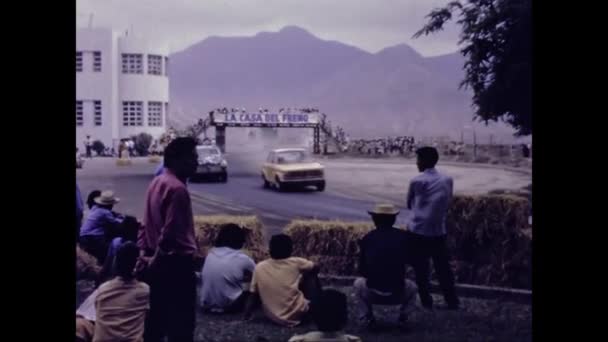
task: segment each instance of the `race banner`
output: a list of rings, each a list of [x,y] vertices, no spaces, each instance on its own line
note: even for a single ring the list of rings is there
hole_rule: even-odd
[[[314,127],[318,125],[320,121],[320,113],[306,113],[290,114],[282,113],[278,114],[268,113],[213,113],[211,123],[216,126],[241,127]]]

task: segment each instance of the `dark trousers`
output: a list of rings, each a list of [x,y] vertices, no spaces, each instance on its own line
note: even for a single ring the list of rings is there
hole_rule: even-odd
[[[146,318],[144,338],[145,342],[157,342],[164,341],[164,337],[168,337],[168,342],[192,342],[194,337],[195,321],[196,281],[192,256],[164,256],[159,259],[153,269],[149,270],[145,280],[150,287],[150,310]]]
[[[86,157],[88,158],[92,158],[92,147],[90,146],[86,146]]]
[[[89,254],[96,258],[99,264],[102,265],[104,264],[109,246],[109,242],[107,241],[106,237],[101,235],[100,236],[89,235],[85,236],[81,236],[79,239],[79,244],[81,248]]]
[[[456,294],[454,276],[450,265],[446,242],[446,236],[432,237],[423,236],[418,234],[410,233],[410,239],[409,244],[411,265],[414,269],[421,302],[424,307],[432,307],[433,301],[430,291],[430,260],[432,259],[436,274],[446,303],[450,306],[459,306],[459,300]]]

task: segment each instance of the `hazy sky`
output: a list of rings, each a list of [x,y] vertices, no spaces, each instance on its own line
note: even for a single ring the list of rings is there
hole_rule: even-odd
[[[335,40],[361,48],[370,52],[376,52],[386,47],[402,43],[407,43],[425,56],[437,55],[457,51],[458,31],[456,25],[449,25],[445,31],[426,37],[411,39],[412,35],[425,23],[425,16],[434,8],[443,5],[452,0],[77,0],[77,10],[76,19],[78,27],[87,26],[93,12],[93,26],[110,27],[120,30],[128,29],[151,38],[158,37],[159,41],[167,44],[172,52],[181,50],[209,36],[250,36],[262,31],[277,31],[284,26],[293,25],[301,27],[322,39]]]

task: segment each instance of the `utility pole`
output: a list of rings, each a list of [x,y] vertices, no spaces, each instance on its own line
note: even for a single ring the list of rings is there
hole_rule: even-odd
[[[473,131],[473,137],[474,151],[474,155],[475,159],[477,155],[477,150],[476,137],[476,133],[474,129]]]

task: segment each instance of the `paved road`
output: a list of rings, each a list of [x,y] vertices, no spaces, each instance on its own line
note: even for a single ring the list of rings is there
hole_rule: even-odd
[[[259,216],[270,234],[278,231],[294,218],[311,218],[352,220],[356,221],[369,219],[367,212],[376,202],[387,201],[395,204],[403,210],[399,219],[405,219],[407,212],[402,206],[407,184],[410,178],[417,174],[415,165],[411,163],[401,163],[374,161],[325,160],[327,184],[325,192],[317,192],[312,189],[279,193],[273,190],[263,189],[259,173],[259,156],[246,155],[232,155],[228,156],[230,180],[225,184],[212,182],[189,183],[194,214],[254,214]],[[77,170],[77,179],[84,197],[93,189],[113,189],[121,199],[121,203],[116,206],[116,210],[139,217],[143,216],[145,192],[157,165],[149,163],[146,159],[134,159],[131,166],[116,167],[114,159],[100,158],[87,161],[83,170]],[[473,193],[485,192],[494,188],[519,188],[530,183],[530,175],[497,169],[467,168],[446,165],[441,169],[455,178],[456,192]]]

